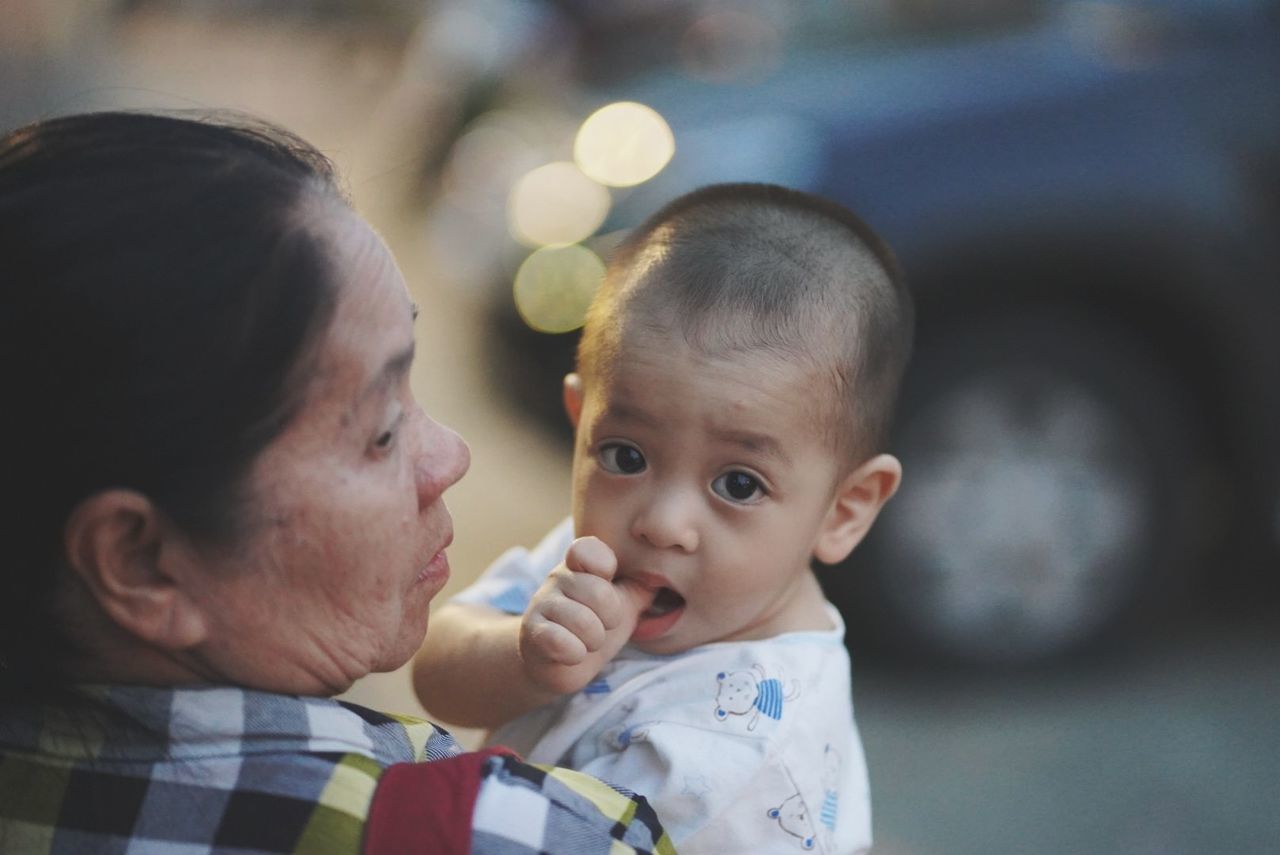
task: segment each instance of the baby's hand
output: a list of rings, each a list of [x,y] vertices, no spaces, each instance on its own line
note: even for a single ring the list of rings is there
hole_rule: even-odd
[[[574,541],[568,549],[564,563],[556,567],[532,598],[521,623],[519,649],[526,673],[542,689],[558,694],[573,693],[585,687],[630,638],[641,612],[651,604],[654,594],[652,590],[628,579],[615,579],[617,560],[612,550],[596,537],[584,537]]]

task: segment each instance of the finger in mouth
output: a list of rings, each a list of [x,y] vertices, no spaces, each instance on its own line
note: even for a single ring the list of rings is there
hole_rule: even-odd
[[[655,617],[667,614],[683,606],[685,601],[681,595],[669,587],[663,587],[658,589],[651,606],[643,612],[643,617]]]

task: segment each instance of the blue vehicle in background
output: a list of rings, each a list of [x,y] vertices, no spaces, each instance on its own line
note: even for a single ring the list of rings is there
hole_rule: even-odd
[[[676,155],[662,174],[618,198],[604,231],[624,230],[679,193],[710,182],[754,180],[788,184],[832,197],[862,214],[897,249],[916,297],[920,325],[892,449],[905,461],[905,484],[864,546],[843,566],[821,574],[830,596],[849,618],[855,642],[967,664],[1026,664],[1080,650],[1178,606],[1228,593],[1275,610],[1280,507],[1280,4],[1271,0],[1135,0],[1109,3],[978,3],[991,20],[910,26],[924,3],[878,4],[902,13],[877,29],[833,2],[792,14],[785,39],[755,37],[761,65],[733,79],[697,79],[678,58],[700,16],[725,4],[662,4],[663,16],[632,18],[585,3],[559,4],[584,32],[582,111],[621,99],[644,102],[666,117],[676,137]],[[558,378],[571,365],[573,337],[540,335],[524,328],[506,296],[493,302],[495,376],[517,404],[558,426]],[[643,34],[652,52],[638,71],[615,66],[619,39],[632,49]]]

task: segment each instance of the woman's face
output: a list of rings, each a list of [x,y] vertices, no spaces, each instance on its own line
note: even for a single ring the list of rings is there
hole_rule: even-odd
[[[333,210],[322,216],[316,231],[331,236],[339,291],[332,324],[320,343],[312,374],[304,379],[305,402],[293,423],[257,458],[250,478],[249,529],[237,547],[206,559],[209,571],[200,575],[208,631],[207,640],[194,651],[203,672],[216,679],[255,688],[303,694],[335,694],[370,672],[396,669],[414,653],[425,635],[429,603],[450,576],[445,550],[453,538],[452,521],[441,495],[468,470],[469,450],[458,435],[430,419],[414,399],[408,382],[414,347],[413,309],[397,266],[377,236],[352,212]]]

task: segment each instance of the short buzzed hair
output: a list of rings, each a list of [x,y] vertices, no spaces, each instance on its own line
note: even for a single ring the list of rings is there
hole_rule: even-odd
[[[717,184],[698,189],[669,203],[631,233],[612,255],[603,283],[590,308],[578,352],[578,369],[589,383],[617,352],[627,331],[678,332],[693,348],[712,356],[747,350],[768,352],[788,361],[806,361],[832,378],[828,427],[837,451],[858,463],[884,448],[901,379],[913,342],[913,304],[891,250],[864,221],[842,206],[818,196],[767,184]]]

